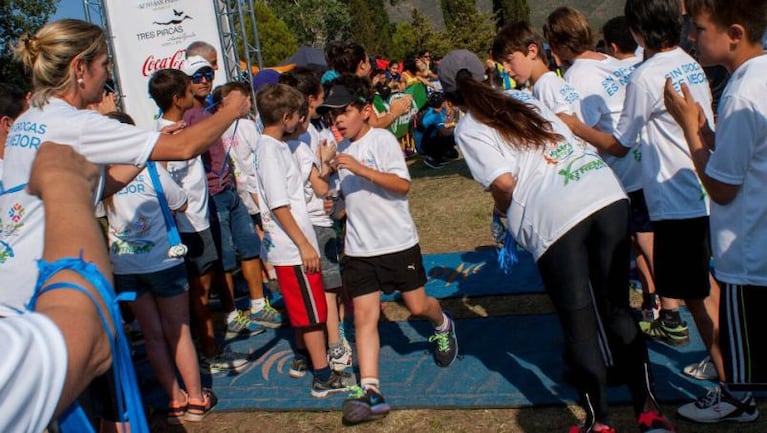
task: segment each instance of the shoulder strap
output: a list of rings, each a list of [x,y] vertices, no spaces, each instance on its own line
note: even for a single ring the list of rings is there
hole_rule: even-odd
[[[147,169],[153,186],[156,192],[167,230],[168,240],[171,246],[171,249],[182,243],[180,237],[175,220],[168,205],[160,179],[157,170],[155,161],[147,161]]]

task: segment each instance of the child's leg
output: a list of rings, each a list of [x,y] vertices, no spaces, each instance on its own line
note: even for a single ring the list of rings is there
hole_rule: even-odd
[[[162,323],[162,327],[166,342],[189,396],[195,399],[202,399],[202,390],[199,367],[196,350],[192,341],[189,324],[188,296],[187,292],[171,297],[157,297],[156,302]]]
[[[176,378],[175,363],[168,349],[163,331],[162,320],[154,296],[149,293],[143,293],[132,304],[132,308],[144,334],[147,356],[157,379],[160,385],[172,401],[183,402],[186,398]]]
[[[375,378],[379,379],[379,371],[378,367],[380,346],[380,342],[378,328],[378,324],[380,313],[380,292],[376,291],[371,293],[353,298],[355,327],[356,333],[356,345],[357,355],[361,379]]]
[[[215,356],[219,349],[218,344],[215,339],[215,335],[212,317],[209,305],[209,295],[212,282],[212,276],[210,271],[202,275],[189,277],[189,297],[192,316],[201,350],[203,355],[207,357]]]
[[[315,371],[324,369],[328,367],[327,353],[326,348],[324,326],[321,324],[303,328],[301,331],[302,338],[311,359],[312,365]]]
[[[408,309],[413,315],[427,318],[436,327],[441,326],[446,318],[440,305],[436,298],[427,295],[423,286],[413,290],[401,293],[406,305]]]
[[[326,324],[328,344],[331,347],[341,343],[340,338],[339,325],[340,327],[340,319],[338,303],[338,298],[336,293],[325,291],[325,297],[326,303],[328,307],[328,311]]]

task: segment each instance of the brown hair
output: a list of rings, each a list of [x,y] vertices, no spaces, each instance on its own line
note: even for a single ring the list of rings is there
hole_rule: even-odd
[[[32,106],[41,107],[47,103],[50,96],[67,88],[75,78],[70,64],[74,59],[79,57],[89,65],[99,56],[107,52],[106,38],[101,28],[93,24],[84,21],[72,19],[64,19],[44,25],[35,35],[24,34],[13,48],[14,54],[32,74],[33,86]]]
[[[551,46],[555,47],[557,51],[566,50],[573,55],[577,55],[589,50],[593,50],[593,33],[587,19],[583,13],[576,9],[568,7],[559,7],[549,14],[543,28],[544,35]]]
[[[457,91],[445,94],[450,100],[466,107],[473,117],[482,123],[496,130],[511,148],[526,149],[544,146],[552,142],[562,141],[563,137],[552,130],[551,122],[545,119],[534,106],[519,101],[484,83],[474,80],[468,70],[464,69],[458,72],[456,77]]]
[[[738,24],[744,27],[747,33],[748,40],[753,43],[759,43],[767,27],[767,1],[761,0],[685,0],[685,5],[689,15],[693,17],[702,13],[708,12],[710,20],[719,27],[725,29],[734,24]]]
[[[227,95],[233,91],[238,91],[245,95],[251,95],[252,87],[248,82],[242,81],[232,81],[224,84],[215,88],[212,93],[213,106],[219,107],[219,105]]]
[[[306,100],[304,96],[301,92],[294,88],[284,84],[267,84],[258,91],[256,95],[256,106],[261,119],[264,126],[272,126],[280,122],[284,115],[296,112],[305,114],[308,110]]]
[[[538,49],[538,53],[537,57],[547,63],[546,55],[544,46],[543,37],[531,27],[529,23],[525,21],[517,21],[504,26],[500,29],[493,42],[491,53],[494,60],[501,62],[509,55],[518,51],[526,55],[528,54],[530,45],[535,44]]]

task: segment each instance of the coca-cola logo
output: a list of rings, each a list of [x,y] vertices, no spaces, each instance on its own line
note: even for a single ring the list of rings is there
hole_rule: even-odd
[[[185,58],[185,50],[179,48],[173,55],[166,57],[156,57],[150,54],[145,60],[142,67],[142,74],[146,77],[150,75],[155,71],[163,69],[180,69],[182,63]]]

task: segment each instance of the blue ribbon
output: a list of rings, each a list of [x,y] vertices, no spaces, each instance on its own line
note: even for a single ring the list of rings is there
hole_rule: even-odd
[[[157,170],[155,161],[147,161],[147,170],[150,176],[151,181],[157,195],[161,211],[162,211],[164,221],[166,226],[169,244],[173,247],[182,244],[175,220],[168,205],[160,179]]]

